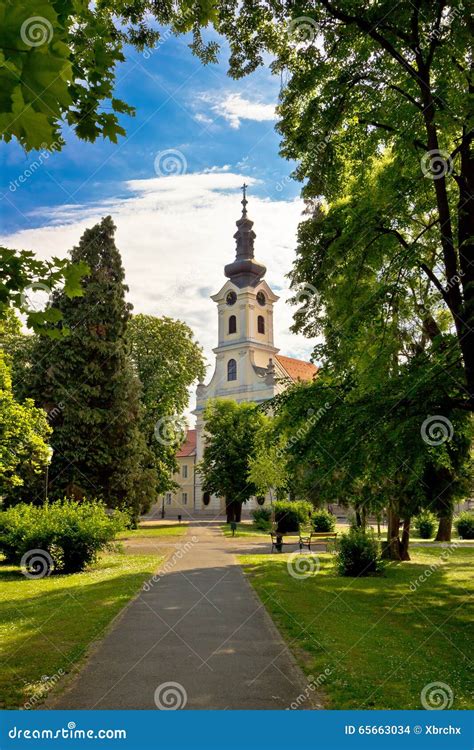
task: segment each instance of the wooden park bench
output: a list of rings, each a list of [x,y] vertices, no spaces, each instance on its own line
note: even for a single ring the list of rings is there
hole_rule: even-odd
[[[315,544],[318,540],[335,539],[337,536],[337,532],[320,532],[308,531],[281,533],[274,530],[270,532],[271,540],[271,553],[275,549],[281,553],[283,546],[294,545],[299,545],[300,552],[306,546],[310,552],[311,550],[311,544]]]
[[[281,552],[283,546],[292,545],[300,545],[298,532],[279,533],[274,530],[270,532],[271,540],[271,552],[273,553],[274,548]]]
[[[337,535],[337,532],[316,532],[312,531],[306,532],[302,531],[304,532],[300,532],[299,543],[300,551],[303,547],[307,547],[310,552],[311,550],[311,545],[319,540],[336,539]]]

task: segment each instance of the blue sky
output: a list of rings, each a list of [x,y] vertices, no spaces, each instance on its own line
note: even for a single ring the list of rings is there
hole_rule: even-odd
[[[116,95],[136,107],[136,116],[120,118],[127,133],[116,145],[102,140],[92,144],[79,141],[70,131],[65,133],[67,144],[62,151],[38,160],[38,155],[24,152],[16,143],[0,144],[2,168],[2,222],[0,241],[5,246],[34,250],[40,257],[63,256],[77,243],[84,229],[110,213],[117,226],[116,242],[121,252],[130,289],[129,298],[137,312],[181,318],[192,327],[212,367],[212,349],[217,339],[217,313],[209,295],[218,291],[224,282],[223,266],[235,257],[235,221],[240,217],[240,186],[244,180],[249,184],[249,212],[256,225],[256,257],[268,267],[266,279],[280,297],[275,309],[275,343],[283,354],[308,359],[315,343],[290,333],[293,310],[286,302],[291,295],[286,277],[294,258],[296,230],[301,217],[300,186],[289,177],[294,166],[279,157],[279,136],[275,132],[274,108],[278,100],[279,80],[262,68],[240,82],[228,78],[225,49],[219,65],[203,66],[191,53],[184,38],[169,38],[148,56],[132,50],[117,72]],[[176,170],[167,171],[169,151]],[[19,176],[27,174],[33,171],[20,185]],[[39,165],[31,171],[35,158]]]
[[[226,101],[244,113],[246,102],[257,106],[256,116],[267,116],[278,98],[279,80],[263,68],[241,81],[234,81],[226,75],[226,51],[221,52],[221,64],[204,66],[192,55],[185,38],[171,37],[149,53],[140,53],[132,49],[128,50],[127,61],[118,67],[116,95],[137,108],[135,117],[121,116],[121,122],[128,134],[115,145],[102,140],[92,144],[79,141],[70,131],[66,131],[67,144],[63,151],[44,160],[41,168],[12,194],[10,185],[35,159],[35,153],[26,153],[14,142],[0,145],[0,157],[3,163],[1,189],[6,195],[2,208],[2,233],[36,226],[41,217],[30,215],[30,211],[43,204],[50,205],[91,202],[101,198],[119,194],[121,183],[125,180],[154,177],[154,157],[160,150],[179,149],[186,158],[188,172],[198,172],[213,167],[228,165],[242,173],[257,176],[263,181],[255,192],[266,197],[284,196],[290,198],[298,194],[298,185],[288,179],[292,166],[278,156],[279,137],[274,131],[274,122],[268,119],[241,119],[239,124],[231,121],[225,107]]]

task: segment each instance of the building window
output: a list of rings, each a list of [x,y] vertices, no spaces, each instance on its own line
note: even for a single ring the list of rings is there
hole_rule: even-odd
[[[206,506],[208,506],[210,502],[210,494],[209,492],[205,492],[203,495],[203,504]]]
[[[171,493],[167,493],[166,496],[166,502],[169,506],[170,505],[172,500],[172,496]]]
[[[237,380],[237,364],[235,359],[231,359],[228,361],[227,368],[227,380],[229,381],[233,381]]]
[[[184,505],[188,504],[187,503],[188,496],[186,492],[183,492],[182,495],[182,504]]]
[[[257,321],[257,325],[258,333],[264,334],[265,332],[265,321],[263,316],[259,315]]]
[[[228,333],[231,334],[236,333],[237,326],[236,325],[236,316],[234,315],[229,316]]]
[[[182,476],[183,478],[187,478],[188,476],[188,467],[187,465],[183,465],[182,468]]]

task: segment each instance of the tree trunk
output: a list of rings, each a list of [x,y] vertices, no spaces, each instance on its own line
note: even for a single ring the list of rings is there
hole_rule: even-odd
[[[471,409],[474,408],[474,270],[473,262],[474,254],[474,166],[473,137],[472,130],[464,128],[460,154],[461,159],[460,174],[457,180],[459,191],[458,216],[458,241],[464,303],[463,317],[465,322],[465,334],[460,343],[465,364],[466,376],[471,403]],[[469,95],[474,96],[474,85],[471,81],[469,85]],[[441,541],[450,541],[447,538]]]
[[[410,528],[411,518],[409,517],[405,519],[404,518],[402,534],[400,545],[400,560],[405,561],[409,561],[410,557],[408,551],[410,532]]]
[[[387,533],[387,540],[382,549],[382,558],[393,560],[402,560],[401,554],[399,534],[400,519],[397,511],[389,507],[387,510],[387,522],[388,526]]]
[[[445,516],[441,516],[439,520],[439,524],[437,534],[434,541],[451,542],[452,524],[453,518],[452,514]]]
[[[456,179],[459,188],[458,219],[458,243],[459,263],[454,241],[452,221],[445,174],[433,179],[439,220],[441,246],[443,255],[446,284],[442,295],[453,317],[460,349],[464,359],[464,369],[471,411],[473,409],[474,393],[474,332],[472,326],[474,315],[474,273],[472,261],[473,241],[473,212],[474,160],[472,156],[472,131],[468,136],[464,127],[460,153],[461,157],[461,173]],[[428,151],[433,154],[433,160],[440,153],[436,123],[435,101],[431,90],[430,71],[422,60],[418,59],[418,78],[423,104],[423,116],[426,130]],[[471,97],[473,88],[471,83],[468,90]],[[461,293],[461,277],[464,297],[464,301]]]
[[[231,501],[226,497],[225,499],[226,513],[226,522],[229,523],[233,522],[235,519],[234,503]]]
[[[233,500],[228,500],[226,497],[226,511],[227,523],[236,522],[240,522],[241,520],[242,502],[237,501]]]

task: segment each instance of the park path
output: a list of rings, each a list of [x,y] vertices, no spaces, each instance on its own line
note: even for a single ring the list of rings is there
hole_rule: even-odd
[[[237,562],[234,552],[241,546],[224,537],[218,527],[204,523],[194,523],[176,547],[182,552],[169,555],[158,581],[132,601],[97,648],[93,651],[84,667],[67,691],[49,707],[60,709],[156,709],[157,703],[182,706],[187,709],[285,709],[300,697],[299,706],[304,709],[318,707],[305,679],[278,633],[260,601],[255,595]]]

